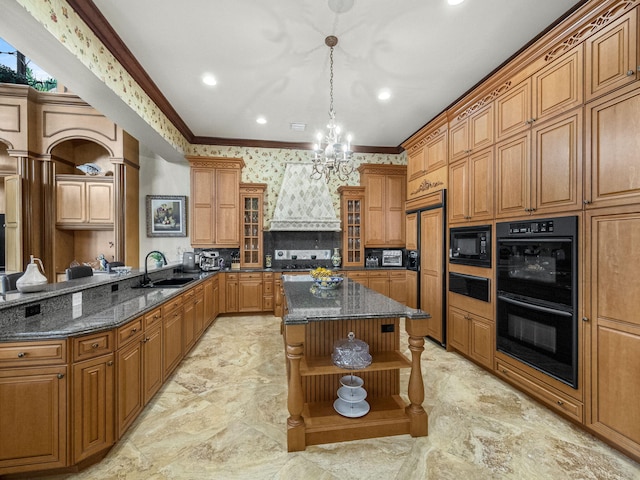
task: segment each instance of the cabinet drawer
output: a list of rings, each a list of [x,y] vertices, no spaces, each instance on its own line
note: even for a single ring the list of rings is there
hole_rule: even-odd
[[[143,324],[143,317],[140,317],[120,327],[116,331],[116,335],[117,347],[115,348],[120,348],[142,334]]]
[[[274,294],[273,293],[273,282],[264,282],[263,287],[263,293],[265,296]]]
[[[182,297],[184,303],[191,301],[195,298],[196,294],[195,289],[191,289],[183,294]]]
[[[271,272],[263,272],[263,279],[265,282],[272,281],[274,278],[274,274]]]
[[[496,368],[498,375],[511,381],[527,393],[531,395],[555,410],[563,413],[580,422],[583,422],[583,405],[556,393],[529,378],[523,373],[518,372],[515,368],[504,363],[496,359]]]
[[[59,341],[27,342],[8,343],[0,345],[0,367],[9,366],[16,366],[28,364],[35,364],[44,365],[66,363],[66,341],[61,340]]]
[[[388,278],[388,273],[390,272],[384,271],[369,271],[368,273],[368,277],[371,278]]]
[[[75,338],[73,340],[73,358],[74,362],[97,357],[114,351],[114,335],[113,331],[111,331]]]
[[[182,307],[183,303],[183,298],[184,297],[180,296],[169,301],[162,305],[162,315],[163,317],[175,310]]]
[[[237,281],[238,279],[238,274],[236,273],[226,273],[225,276],[227,281]]]
[[[262,280],[262,273],[258,272],[253,272],[251,273],[241,273],[240,272],[239,277],[241,281],[248,280]]]
[[[406,279],[406,271],[393,271],[389,272],[389,278],[392,279],[399,279],[403,280]]]
[[[162,320],[162,317],[161,308],[158,308],[144,315],[144,327],[145,329],[149,328],[157,323]]]

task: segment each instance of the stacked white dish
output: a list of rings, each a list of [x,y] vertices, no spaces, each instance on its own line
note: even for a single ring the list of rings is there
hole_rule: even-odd
[[[365,415],[370,411],[370,406],[366,400],[367,392],[362,386],[364,382],[361,378],[351,374],[344,376],[340,379],[341,386],[338,390],[338,398],[334,402],[334,409],[341,415],[352,418],[360,417]]]

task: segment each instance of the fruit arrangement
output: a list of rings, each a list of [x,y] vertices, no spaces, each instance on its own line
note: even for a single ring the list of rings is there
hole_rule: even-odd
[[[327,278],[334,276],[334,274],[332,270],[323,267],[319,267],[310,271],[310,274],[314,279]]]

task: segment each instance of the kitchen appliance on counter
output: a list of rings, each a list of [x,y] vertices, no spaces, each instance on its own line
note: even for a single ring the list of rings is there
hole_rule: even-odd
[[[382,261],[381,262],[383,267],[403,267],[403,250],[383,250],[381,257]]]
[[[224,260],[217,251],[200,251],[200,257],[199,266],[202,271],[216,271],[221,269],[224,265]]]
[[[200,271],[198,256],[195,252],[184,252],[183,254],[182,271],[186,273],[195,273]]]
[[[497,245],[497,285],[496,344],[497,350],[534,368],[574,388],[578,387],[578,323],[577,216],[554,218],[498,223],[496,227]]]

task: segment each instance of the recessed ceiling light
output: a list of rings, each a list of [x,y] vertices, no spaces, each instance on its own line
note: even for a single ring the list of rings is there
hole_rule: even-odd
[[[303,132],[306,130],[306,126],[307,126],[305,123],[295,122],[291,123],[290,124],[290,129],[293,131],[298,131]]]
[[[457,5],[463,3],[464,0],[448,0],[449,5]]]
[[[203,83],[210,86],[214,86],[218,83],[214,75],[210,74],[203,74],[202,79]]]
[[[378,94],[377,98],[382,101],[385,101],[391,98],[391,92],[387,89],[383,89],[379,91]]]
[[[257,116],[256,122],[259,124],[266,124],[267,122],[266,118],[263,116],[259,116],[258,118]]]

